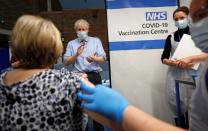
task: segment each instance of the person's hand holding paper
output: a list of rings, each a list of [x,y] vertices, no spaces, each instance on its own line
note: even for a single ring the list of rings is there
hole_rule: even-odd
[[[177,66],[183,68],[191,68],[195,70],[197,70],[199,66],[200,63],[199,62],[195,63],[196,62],[192,63],[192,56],[202,54],[202,51],[196,47],[190,35],[184,34],[182,38],[179,43],[179,44],[174,53],[171,59],[177,61],[179,61]]]
[[[191,57],[185,57],[187,58],[183,58],[181,59],[176,61],[177,65],[175,66],[182,68],[192,68],[194,64],[193,65]]]

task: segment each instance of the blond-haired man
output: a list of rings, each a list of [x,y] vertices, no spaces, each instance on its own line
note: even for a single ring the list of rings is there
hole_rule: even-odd
[[[99,38],[92,37],[88,36],[89,29],[90,25],[89,24],[86,20],[82,19],[80,19],[76,21],[74,25],[74,28],[77,34],[77,38],[69,42],[67,46],[66,51],[64,55],[64,64],[66,65],[73,64],[74,68],[74,71],[86,73],[88,76],[89,81],[96,85],[97,84],[101,84],[101,77],[99,73],[102,69],[99,65],[99,63],[104,62],[105,58],[106,60],[106,55],[103,48],[102,44]]]
[[[87,21],[83,19],[80,19],[75,22],[74,26],[74,30],[75,30],[77,34],[77,38],[69,42],[67,46],[66,51],[64,55],[64,64],[66,65],[73,64],[74,68],[74,71],[85,73],[86,73],[89,81],[96,85],[98,84],[102,84],[102,82],[101,77],[99,72],[103,70],[102,69],[99,65],[99,63],[104,62],[105,58],[106,60],[106,55],[103,48],[102,44],[99,38],[92,37],[88,36],[89,29],[90,25]],[[89,127],[90,128],[94,128],[94,130],[102,131],[103,129],[102,125],[94,121],[93,123],[93,127]],[[89,122],[91,123],[91,121],[89,118]],[[92,126],[92,124],[88,124],[90,125]]]

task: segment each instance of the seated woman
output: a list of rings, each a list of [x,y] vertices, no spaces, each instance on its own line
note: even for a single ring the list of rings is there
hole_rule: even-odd
[[[12,53],[19,61],[19,66],[10,71],[7,71],[0,75],[0,131],[10,130],[8,131],[17,130],[31,130],[35,131],[42,130],[57,130],[55,131],[84,130],[85,124],[86,124],[83,113],[75,106],[77,105],[76,92],[80,85],[80,81],[82,78],[82,74],[76,74],[63,69],[59,70],[50,69],[57,59],[62,53],[63,48],[60,36],[60,33],[51,21],[36,16],[24,15],[17,20],[12,32],[12,48],[11,46]]]

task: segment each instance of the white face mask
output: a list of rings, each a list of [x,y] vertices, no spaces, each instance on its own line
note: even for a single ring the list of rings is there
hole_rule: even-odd
[[[184,29],[188,26],[188,22],[189,23],[187,18],[184,18],[184,19],[176,21],[175,22],[175,26],[180,29]]]
[[[88,36],[88,33],[85,31],[81,31],[77,32],[78,39],[79,38],[82,40],[86,40]]]
[[[204,18],[201,20],[195,23],[191,23],[190,26],[190,30],[191,36],[193,40],[195,43],[196,47],[200,48],[202,51],[208,53],[208,17],[207,17],[205,18]]]

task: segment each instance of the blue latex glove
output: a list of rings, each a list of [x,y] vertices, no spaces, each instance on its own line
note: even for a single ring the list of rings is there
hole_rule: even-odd
[[[128,104],[127,100],[117,92],[113,90],[110,88],[100,85],[96,85],[95,88],[92,88],[83,83],[81,83],[81,87],[82,93],[80,91],[78,94],[79,99],[85,101],[81,103],[81,108],[82,108],[99,113],[101,115],[105,116],[105,117],[114,121],[120,124],[121,124],[123,117],[123,113]]]

